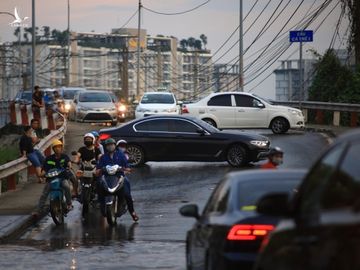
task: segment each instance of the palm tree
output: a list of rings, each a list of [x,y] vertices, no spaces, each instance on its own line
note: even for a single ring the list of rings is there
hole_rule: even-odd
[[[50,36],[50,27],[48,26],[44,26],[42,27],[43,33],[43,35],[46,40],[49,40]]]
[[[18,38],[19,38],[20,32],[20,27],[16,27],[14,31],[14,35]]]
[[[188,46],[188,41],[186,39],[182,39],[180,42],[180,45],[182,49],[186,50],[186,49]]]
[[[200,37],[201,40],[204,45],[205,50],[206,49],[207,41],[207,36],[203,34],[201,34]]]
[[[202,41],[198,39],[196,39],[194,43],[194,48],[200,51],[202,48]]]
[[[188,41],[188,46],[193,49],[194,49],[195,45],[195,38],[191,37],[189,39],[188,37],[187,43]]]

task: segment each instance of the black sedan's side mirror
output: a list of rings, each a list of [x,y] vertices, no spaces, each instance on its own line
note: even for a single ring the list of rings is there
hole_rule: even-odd
[[[261,214],[280,217],[289,217],[291,216],[291,212],[289,204],[289,195],[286,193],[274,193],[263,196],[258,202],[257,205],[257,212]]]
[[[179,210],[179,211],[182,216],[189,217],[193,217],[197,219],[199,219],[200,215],[199,216],[198,206],[194,204],[187,204],[189,205],[182,206]]]

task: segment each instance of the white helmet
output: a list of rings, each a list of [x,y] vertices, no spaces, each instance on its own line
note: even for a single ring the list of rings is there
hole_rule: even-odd
[[[88,137],[92,138],[93,142],[95,141],[95,136],[91,133],[86,133],[84,136],[84,140],[87,136]]]
[[[127,142],[128,141],[121,139],[117,141],[116,146],[119,146],[121,144],[125,144],[126,146]]]

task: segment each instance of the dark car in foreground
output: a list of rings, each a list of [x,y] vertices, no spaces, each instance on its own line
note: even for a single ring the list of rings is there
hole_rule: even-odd
[[[254,263],[262,241],[267,234],[272,231],[277,224],[278,218],[261,215],[256,212],[255,206],[257,202],[265,193],[272,192],[281,192],[292,193],[305,175],[306,170],[249,170],[240,172],[228,174],[217,186],[207,203],[202,214],[198,214],[198,206],[193,204],[183,206],[180,210],[181,215],[196,218],[196,222],[191,230],[187,232],[186,243],[186,251],[187,269],[251,269]]]
[[[203,121],[192,117],[159,115],[137,119],[127,123],[120,127],[104,129],[100,130],[100,134],[111,136],[115,139],[125,139],[128,143],[127,151],[129,152],[129,157],[133,165],[140,165],[148,161],[226,161],[233,166],[241,166],[250,162],[256,162],[260,153],[268,151],[270,143],[268,138],[260,135],[250,133],[235,131],[221,131],[215,128]]]
[[[301,183],[297,194],[293,199],[289,199],[287,194],[266,194],[260,201],[257,208],[259,213],[283,218],[276,229],[264,243],[262,251],[256,264],[257,270],[304,269],[308,270],[323,269],[329,270],[336,269],[346,270],[355,269],[360,269],[360,144],[360,129],[342,136],[329,148],[315,164]]]

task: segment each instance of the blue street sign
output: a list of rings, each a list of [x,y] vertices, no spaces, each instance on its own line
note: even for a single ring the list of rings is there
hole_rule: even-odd
[[[312,42],[313,40],[313,31],[311,30],[304,30],[302,31],[290,31],[290,42]]]

